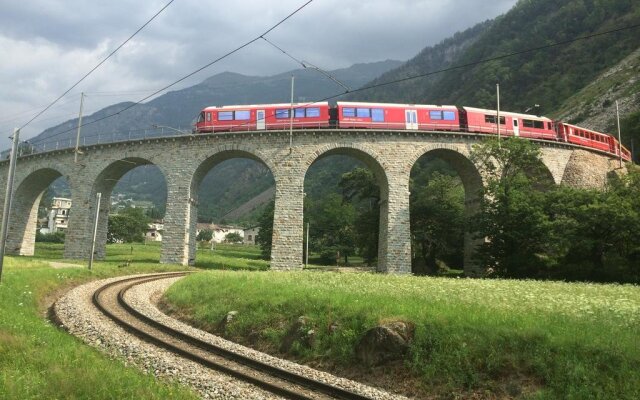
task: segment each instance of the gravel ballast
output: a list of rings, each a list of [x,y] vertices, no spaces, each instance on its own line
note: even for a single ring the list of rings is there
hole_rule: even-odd
[[[124,360],[126,364],[131,364],[157,376],[175,380],[190,386],[204,398],[209,399],[279,399],[280,397],[219,372],[207,368],[143,341],[125,331],[97,310],[91,300],[94,291],[105,284],[123,279],[123,276],[89,283],[74,288],[56,302],[54,310],[58,319],[69,332],[110,355]],[[224,339],[192,327],[168,316],[160,311],[155,305],[154,300],[158,299],[167,288],[181,278],[174,277],[150,282],[136,286],[127,292],[125,300],[141,313],[175,329],[228,350],[248,356],[266,363],[340,387],[376,399],[406,399],[406,397],[391,394],[384,391],[286,360],[280,359]]]

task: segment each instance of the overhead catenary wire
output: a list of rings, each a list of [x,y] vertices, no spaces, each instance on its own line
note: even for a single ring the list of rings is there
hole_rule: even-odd
[[[23,129],[45,112],[83,81],[103,64],[109,59],[126,44],[149,24],[168,7],[176,0],[171,0],[137,30],[115,49],[106,57],[95,66],[80,79],[55,100],[46,107],[27,122],[18,129]]]
[[[307,6],[315,0],[309,0],[272,26],[268,30],[230,51],[210,62],[200,67],[184,76],[130,105],[119,111],[89,122],[84,123],[82,126],[93,124],[120,114],[140,104],[146,100],[170,88],[209,67],[238,52],[264,37]],[[47,139],[69,132],[74,129],[59,132],[46,138]]]

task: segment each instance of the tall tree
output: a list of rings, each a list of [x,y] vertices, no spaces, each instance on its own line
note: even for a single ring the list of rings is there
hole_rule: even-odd
[[[107,238],[109,243],[123,242],[127,243],[134,242],[142,242],[150,221],[149,217],[145,214],[143,210],[139,208],[126,208],[118,214],[109,216]]]
[[[480,212],[472,219],[472,230],[476,232],[477,236],[486,239],[477,251],[477,257],[482,264],[500,276],[521,278],[536,276],[545,263],[541,256],[547,250],[550,225],[543,205],[544,191],[540,191],[544,167],[541,161],[539,148],[532,142],[516,138],[497,140],[488,140],[474,147],[471,157],[484,173],[487,181],[485,196],[481,202]]]

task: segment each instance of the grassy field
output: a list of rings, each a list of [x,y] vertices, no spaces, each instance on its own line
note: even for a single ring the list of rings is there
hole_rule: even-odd
[[[272,273],[211,271],[186,278],[171,288],[164,299],[173,312],[208,330],[215,331],[218,323],[229,310],[240,312],[227,331],[227,335],[234,340],[276,353],[285,332],[299,316],[306,316],[317,334],[314,347],[297,346],[288,357],[346,375],[389,386],[408,394],[439,398],[640,399],[640,287],[634,286],[582,284],[549,282],[486,280],[386,276],[371,274],[344,274],[313,272]],[[366,330],[382,322],[394,320],[410,321],[416,325],[415,337],[406,361],[380,367],[364,368],[355,361],[354,345]],[[329,327],[336,324],[339,328],[331,334]]]
[[[224,314],[233,309],[240,312],[227,331],[230,338],[246,344],[251,336],[254,346],[276,353],[285,330],[301,315],[307,316],[317,335],[314,347],[295,346],[288,357],[352,377],[395,388],[406,393],[435,398],[640,399],[640,288],[636,286],[576,284],[544,282],[402,277],[367,274],[344,274],[316,272],[282,273],[235,271],[268,269],[268,263],[260,259],[257,247],[218,245],[214,250],[198,249],[197,267],[210,270],[187,278],[171,289],[166,298],[175,312],[212,331]],[[196,398],[194,394],[181,386],[159,381],[116,360],[112,360],[48,323],[43,315],[55,294],[85,281],[123,274],[176,270],[181,267],[159,265],[160,244],[107,246],[107,260],[96,263],[93,272],[82,268],[52,269],[49,260],[62,261],[62,245],[37,244],[35,257],[6,257],[0,292],[0,399]],[[392,320],[412,321],[417,329],[409,356],[405,361],[367,369],[354,363],[353,345],[367,328]],[[332,335],[327,328],[333,324],[339,327]]]
[[[46,321],[44,316],[48,305],[54,294],[85,281],[128,273],[177,270],[176,266],[170,267],[157,264],[158,248],[136,246],[132,255],[129,247],[121,245],[108,246],[108,261],[95,263],[91,272],[84,268],[53,269],[47,261],[52,260],[61,261],[63,245],[37,243],[36,257],[5,257],[4,269],[0,289],[0,399],[196,399],[197,395],[182,386],[158,381],[152,376],[135,369],[125,367],[121,361],[112,360]],[[126,267],[117,267],[130,258],[131,264]]]

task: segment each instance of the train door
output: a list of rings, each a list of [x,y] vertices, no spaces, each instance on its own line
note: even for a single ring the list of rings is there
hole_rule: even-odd
[[[256,113],[256,129],[259,130],[265,130],[266,125],[265,110],[257,110]]]
[[[519,122],[517,118],[513,118],[513,128],[514,136],[519,136]]]
[[[417,110],[405,110],[405,117],[406,129],[409,130],[417,130],[418,128],[417,114]]]

